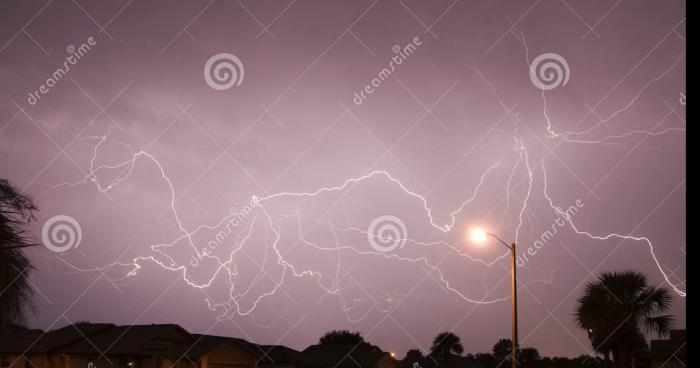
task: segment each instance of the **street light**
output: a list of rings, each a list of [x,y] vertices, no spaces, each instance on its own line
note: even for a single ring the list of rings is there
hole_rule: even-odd
[[[470,231],[470,236],[471,240],[477,243],[484,243],[490,235],[510,250],[512,261],[512,331],[512,367],[517,368],[518,331],[517,302],[517,298],[516,253],[516,245],[513,241],[510,245],[493,233],[484,231],[483,229],[475,228]]]

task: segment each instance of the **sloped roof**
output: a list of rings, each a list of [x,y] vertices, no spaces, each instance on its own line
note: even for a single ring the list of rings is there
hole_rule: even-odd
[[[17,328],[8,331],[4,331],[0,336],[0,353],[12,353],[17,352],[21,353],[37,340],[45,331],[39,330]]]
[[[108,355],[151,356],[155,354],[165,357],[195,361],[215,349],[225,344],[234,343],[239,345],[262,363],[272,365],[290,363],[301,364],[312,367],[374,367],[383,358],[391,358],[388,353],[382,351],[379,347],[366,343],[358,345],[313,345],[301,352],[282,345],[269,345],[255,344],[242,339],[218,336],[191,334],[176,324],[162,324],[119,326],[108,324],[79,323],[51,331],[44,332],[40,330],[15,329],[0,336],[0,353],[50,353],[84,355]]]
[[[348,367],[357,368],[358,366],[365,367],[374,367],[378,361],[389,354],[384,352],[378,347],[365,343],[357,345],[356,344],[340,345],[313,345],[302,351],[307,362],[321,366],[340,367]]]
[[[195,344],[187,355],[195,357],[201,356],[214,349],[224,344],[232,342],[238,343],[242,347],[258,359],[262,363],[274,364],[291,363],[300,363],[305,362],[304,356],[301,352],[285,346],[279,345],[264,345],[252,343],[242,339],[236,338],[216,336],[193,334],[195,340]]]
[[[45,353],[82,340],[86,337],[90,338],[95,335],[115,327],[113,324],[94,324],[80,323],[63,327],[56,330],[48,331],[44,332],[39,330],[16,330],[7,334],[0,336],[0,352],[11,353]]]
[[[260,358],[262,362],[274,364],[293,363],[306,363],[306,358],[303,353],[285,346],[279,345],[258,345],[259,349],[263,352]]]
[[[236,343],[262,362],[267,363],[297,363],[303,360],[302,354],[293,349],[277,345],[259,345],[237,338],[195,334],[191,334],[176,324],[162,324],[119,326],[107,324],[79,323],[51,331],[32,330],[20,328],[15,328],[4,332],[0,337],[0,353],[52,353],[86,355],[123,355],[148,356],[156,354],[177,359],[196,360],[207,353],[225,344]]]
[[[215,349],[231,341],[233,338],[226,337],[206,335],[196,334],[191,334],[194,342],[190,347],[187,355],[193,358],[198,358]]]
[[[147,356],[157,354],[168,356],[181,357],[192,347],[194,340],[190,334],[179,326],[174,324],[154,324],[150,325],[114,326],[109,329],[62,347],[57,352],[67,354],[95,354],[118,355],[136,355]],[[177,338],[165,335],[175,333]]]

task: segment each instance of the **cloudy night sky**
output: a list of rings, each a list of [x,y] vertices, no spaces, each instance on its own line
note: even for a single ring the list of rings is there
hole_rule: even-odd
[[[368,341],[401,356],[411,347],[428,351],[435,334],[451,330],[461,337],[467,352],[489,351],[497,339],[510,337],[510,259],[507,249],[493,239],[478,245],[468,235],[477,226],[517,244],[521,346],[537,348],[543,355],[577,356],[592,351],[586,332],[577,327],[572,314],[585,285],[603,271],[642,271],[652,284],[672,291],[676,328],[685,328],[686,302],[686,17],[685,1],[563,0],[494,1],[344,0],[222,0],[162,1],[11,0],[0,3],[0,175],[32,197],[40,209],[30,227],[39,246],[27,251],[37,270],[31,275],[35,309],[26,322],[33,328],[50,329],[81,321],[127,324],[176,323],[193,332],[228,336],[303,349],[331,329],[359,330]]]

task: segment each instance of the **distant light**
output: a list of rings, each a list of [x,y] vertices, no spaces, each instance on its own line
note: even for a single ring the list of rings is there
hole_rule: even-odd
[[[484,243],[486,240],[488,235],[487,234],[483,229],[477,228],[473,228],[470,232],[470,237],[473,242],[478,243]]]
[[[394,352],[390,352],[391,357],[394,358],[396,357],[396,354]]]

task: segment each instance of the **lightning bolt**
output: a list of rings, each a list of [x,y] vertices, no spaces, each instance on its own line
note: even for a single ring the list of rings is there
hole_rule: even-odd
[[[388,312],[390,308],[382,307],[378,299],[359,282],[354,282],[349,286],[341,286],[341,281],[350,278],[349,272],[341,271],[340,254],[349,253],[365,256],[382,257],[388,261],[406,263],[422,267],[437,275],[441,286],[455,296],[468,303],[485,304],[503,302],[510,297],[499,297],[491,299],[469,297],[452,285],[440,267],[440,262],[435,262],[426,256],[410,257],[394,252],[390,253],[366,250],[355,244],[342,242],[340,235],[353,233],[374,237],[364,229],[349,225],[339,226],[328,219],[314,222],[314,226],[324,226],[333,237],[334,245],[321,245],[306,237],[311,230],[304,228],[300,211],[288,216],[294,217],[296,225],[295,242],[320,252],[338,254],[335,279],[329,284],[323,284],[324,275],[318,270],[296,264],[289,260],[281,245],[284,235],[281,225],[275,221],[271,208],[275,201],[284,199],[301,200],[346,191],[358,184],[370,184],[376,181],[389,182],[400,194],[420,203],[425,220],[434,229],[444,234],[452,232],[459,215],[476,200],[491,174],[501,167],[502,159],[487,167],[471,194],[449,213],[447,221],[439,223],[426,197],[412,190],[389,171],[376,170],[361,176],[346,179],[335,186],[321,187],[310,191],[294,192],[285,191],[261,196],[251,196],[248,206],[251,213],[239,234],[230,243],[235,244],[222,256],[194,241],[197,234],[219,232],[229,228],[233,222],[241,217],[241,212],[233,212],[211,224],[202,224],[192,229],[186,229],[177,210],[174,186],[158,159],[146,150],[135,150],[130,145],[110,139],[113,125],[109,125],[106,134],[80,137],[95,142],[90,158],[88,173],[75,182],[64,182],[52,185],[44,183],[49,192],[65,186],[72,187],[89,184],[95,185],[99,193],[106,194],[130,178],[138,162],[153,166],[168,190],[170,211],[177,224],[179,233],[174,240],[148,246],[153,255],[135,257],[129,262],[116,261],[100,267],[83,268],[73,265],[61,256],[57,258],[76,272],[99,271],[103,273],[116,266],[128,269],[124,276],[110,279],[115,282],[128,280],[137,275],[145,263],[155,264],[165,270],[178,273],[187,285],[205,292],[222,279],[228,288],[227,300],[216,302],[207,295],[205,299],[208,309],[219,312],[218,319],[230,318],[235,315],[249,316],[269,297],[280,293],[288,278],[312,278],[324,293],[337,297],[348,320],[356,323],[366,317],[373,311]],[[675,133],[685,133],[685,128],[668,128],[657,131],[640,129],[588,139],[600,126],[605,125],[629,110],[650,86],[662,79],[678,66],[684,55],[681,55],[663,72],[650,80],[624,105],[589,129],[578,131],[556,132],[545,91],[541,91],[542,111],[547,138],[573,144],[604,144],[639,135],[653,137]],[[519,136],[519,127],[523,125],[510,111],[495,87],[479,70],[474,69],[513,122],[513,139],[517,160],[511,170],[506,183],[505,210],[500,219],[501,226],[510,207],[516,169],[523,168],[526,172],[527,188],[525,196],[518,210],[514,236],[516,242],[521,243],[521,231],[532,199],[535,177],[533,168],[539,166],[532,162],[524,140]],[[648,246],[651,256],[665,280],[679,296],[685,297],[687,293],[672,283],[657,257],[652,242],[646,237],[615,233],[600,235],[579,228],[568,213],[554,203],[548,191],[547,173],[542,161],[543,196],[556,215],[563,217],[576,234],[598,241],[617,239],[643,242]],[[257,228],[261,223],[264,233],[273,235],[261,263],[260,270],[246,287],[236,281],[241,275],[236,263],[237,257],[246,256],[245,247],[250,244]],[[489,268],[507,256],[508,252],[489,261],[473,257],[462,249],[446,241],[427,242],[406,237],[400,240],[413,247],[431,248],[444,247],[465,260]],[[108,164],[97,164],[102,147],[110,140],[129,150],[129,159]],[[190,263],[177,260],[167,251],[183,243],[192,251]],[[199,279],[193,275],[199,263],[214,262],[205,279]],[[360,288],[367,297],[346,299],[343,293],[352,288]],[[253,296],[255,286],[268,279],[273,281],[273,286]],[[529,51],[523,33],[518,38],[523,45],[526,64],[529,68]],[[106,183],[100,180],[102,172],[117,172],[116,177]],[[371,303],[371,307],[356,315],[355,311],[363,303]],[[279,272],[276,278],[270,275],[274,267],[263,267],[271,261]],[[394,296],[385,294],[383,299],[391,301]]]

